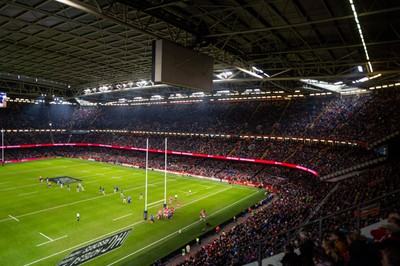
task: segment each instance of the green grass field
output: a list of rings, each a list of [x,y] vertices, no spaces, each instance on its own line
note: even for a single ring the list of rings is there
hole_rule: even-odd
[[[263,191],[252,188],[171,174],[167,175],[167,195],[177,195],[182,204],[171,220],[156,220],[155,224],[143,219],[145,200],[139,198],[140,193],[145,194],[145,170],[77,159],[51,159],[39,161],[4,165],[0,169],[0,265],[56,265],[72,252],[76,250],[131,228],[131,232],[121,247],[89,261],[84,265],[148,265],[185,245],[206,230],[213,230],[215,226],[225,221],[264,198]],[[148,216],[155,215],[163,207],[164,187],[164,172],[148,171]],[[76,192],[77,183],[72,183],[70,191],[55,184],[49,189],[45,182],[39,183],[39,176],[46,178],[65,176],[81,179],[86,191]],[[124,190],[124,195],[132,197],[132,204],[123,204],[120,194],[112,192],[115,185]],[[207,210],[207,220],[212,226],[206,227],[205,222],[199,220],[199,214],[202,209]],[[99,193],[99,186],[105,187],[106,195]],[[78,211],[81,215],[80,222],[75,218]],[[177,205],[175,201],[169,205]],[[192,194],[188,195],[190,189]]]

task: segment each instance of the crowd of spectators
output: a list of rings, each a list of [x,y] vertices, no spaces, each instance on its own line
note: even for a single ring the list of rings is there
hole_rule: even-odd
[[[94,107],[49,105],[43,104],[10,103],[8,108],[0,110],[3,118],[2,125],[4,129],[38,129],[49,128],[50,123],[52,128],[73,130],[82,129],[111,129],[139,131],[183,132],[217,134],[255,134],[264,135],[313,137],[360,141],[368,143],[375,141],[399,129],[400,111],[396,107],[400,97],[399,89],[395,88],[374,93],[355,96],[337,97],[310,97],[301,99],[266,101],[228,102],[204,102],[188,104],[174,104],[131,106],[112,106]]]
[[[180,137],[169,136],[167,150],[192,153],[207,154],[235,157],[258,159],[290,163],[303,166],[316,171],[322,176],[342,170],[355,165],[381,157],[382,155],[376,151],[360,146],[328,144],[324,143],[305,142],[278,140],[241,139],[233,138],[228,139],[207,137]],[[132,147],[139,148],[146,148],[146,139],[149,138],[149,149],[165,150],[165,138],[162,136],[146,136],[129,133],[93,132],[85,134],[67,134],[60,132],[27,132],[19,133],[12,132],[5,135],[6,144],[12,145],[25,144],[52,143],[92,143]]]
[[[324,219],[322,235],[316,223],[306,227],[305,223],[330,215],[379,196],[386,195],[400,188],[399,176],[400,164],[398,160],[383,163],[338,183],[322,182],[308,173],[277,166],[174,155],[168,158],[168,170],[197,175],[265,185],[271,189],[269,198],[253,208],[245,221],[228,230],[220,232],[212,243],[204,246],[198,252],[183,260],[179,265],[225,265],[229,262],[244,264],[262,258],[269,257],[285,250],[289,257],[296,257],[293,253],[294,247],[300,248],[300,264],[283,264],[288,265],[362,265],[359,254],[369,250],[371,265],[381,265],[380,260],[399,260],[395,255],[399,245],[399,232],[393,232],[389,237],[393,242],[373,240],[375,245],[368,243],[366,238],[358,233],[359,227],[368,225],[390,214],[393,208],[399,210],[398,193],[384,198],[380,201]],[[312,98],[293,100],[235,103],[235,102],[123,107],[110,107],[40,106],[24,104],[10,104],[10,108],[2,110],[4,119],[2,123],[5,129],[67,129],[67,132],[8,132],[5,136],[6,145],[45,143],[96,143],[144,148],[148,137],[151,149],[164,149],[164,137],[155,135],[140,135],[129,132],[135,130],[173,132],[186,132],[216,134],[250,134],[313,137],[361,141],[369,143],[380,139],[400,129],[400,112],[396,104],[400,98],[399,90],[341,98]],[[358,146],[279,140],[262,140],[254,139],[174,136],[168,138],[168,150],[280,161],[301,165],[315,170],[324,175],[380,157],[380,153]],[[53,147],[47,148],[6,149],[6,159],[53,157],[67,157],[91,159],[120,164],[124,163],[144,167],[144,152],[94,147]],[[164,155],[155,153],[149,155],[149,168],[164,169]],[[126,133],[91,132],[77,135],[73,130],[88,130],[92,129],[126,129]],[[291,238],[287,234],[291,228],[304,226],[302,232],[291,232]],[[342,248],[340,253],[334,247],[339,241]],[[378,251],[383,252],[373,256]]]
[[[251,210],[251,214],[245,221],[230,229],[221,232],[211,244],[203,246],[199,252],[185,259],[178,265],[224,265],[228,261],[237,261],[241,264],[257,260],[260,253],[258,244],[251,244],[261,241],[261,253],[264,258],[282,252],[284,246],[289,244],[295,247],[300,247],[302,239],[293,238],[289,243],[286,235],[279,235],[294,227],[302,225],[309,217],[313,220],[342,210],[378,196],[384,195],[400,188],[400,184],[398,176],[400,165],[398,161],[383,164],[339,183],[332,183],[322,182],[300,174],[296,171],[276,166],[267,166],[263,167],[259,165],[198,158],[193,157],[188,160],[182,156],[169,156],[168,166],[170,170],[182,171],[186,173],[217,177],[222,174],[226,177],[232,174],[223,171],[223,169],[234,169],[243,180],[268,184],[274,195],[268,203],[260,204]],[[101,161],[119,163],[129,163],[143,168],[143,153],[120,150],[110,150],[106,148],[95,148],[61,147],[56,150],[52,148],[42,148],[28,149],[31,156],[40,157],[36,152],[48,156],[77,157],[94,159]],[[331,241],[330,235],[339,228],[350,236],[353,231],[357,230],[357,212],[351,210],[324,220],[324,237],[319,237],[318,232],[318,227],[306,227],[308,238],[312,239],[315,246],[323,249],[322,240]],[[396,194],[390,198],[379,202],[379,208],[374,212],[363,215],[361,211],[361,227],[377,221],[388,215],[392,209],[400,207],[396,199],[400,196]],[[162,170],[164,166],[164,158],[162,154],[152,154],[149,158],[149,167]],[[26,153],[19,149],[15,149],[15,153]],[[253,180],[254,172],[258,172],[257,178]],[[328,259],[319,253],[319,257]]]
[[[359,227],[357,227],[357,214],[354,209],[339,215],[323,220],[323,236],[318,235],[318,226],[305,226],[299,234],[292,237],[289,242],[287,234],[279,235],[294,227],[303,225],[309,215],[315,218],[331,214],[369,199],[373,198],[400,188],[398,174],[400,163],[396,162],[382,165],[353,178],[340,183],[340,187],[330,194],[334,184],[317,183],[303,177],[277,178],[270,178],[264,181],[272,183],[279,192],[273,200],[267,204],[252,210],[251,214],[245,221],[217,236],[213,242],[202,247],[199,252],[183,260],[179,265],[228,265],[232,262],[242,265],[259,259],[259,253],[264,258],[274,255],[283,251],[285,246],[292,251],[293,247],[300,248],[300,257],[297,264],[282,263],[282,265],[380,265],[380,258],[377,252],[386,248],[379,241],[375,241],[374,245],[370,244],[373,239],[368,239],[359,233]],[[399,192],[389,198],[379,202],[379,209],[375,212],[360,216],[362,227],[388,216],[392,210],[400,207],[398,200]],[[337,248],[332,249],[338,257],[328,251],[330,246],[335,246],[335,242],[344,240],[346,249],[338,253]],[[399,249],[400,241],[392,247]],[[319,202],[324,202],[323,206],[316,207]],[[319,264],[323,260],[331,264]],[[350,239],[347,245],[346,236]],[[370,250],[369,254],[364,252]]]
[[[340,140],[375,141],[399,129],[400,113],[395,106],[400,94],[398,89],[378,93],[340,98],[333,97],[325,98],[310,98],[294,100],[241,102],[205,103],[194,104],[118,107],[86,107],[34,104],[11,103],[7,109],[2,109],[2,125],[4,129],[64,129],[70,132],[75,130],[106,129],[146,130],[151,131],[206,133],[215,134],[219,133],[236,135],[241,134],[261,134],[281,136],[290,136],[332,138]],[[303,143],[292,143],[285,141],[263,141],[228,139],[210,139],[179,138],[175,137],[171,144],[171,150],[183,150],[189,152],[272,160],[298,164],[315,170],[324,175],[340,170],[358,162],[377,158],[378,154],[362,149]],[[142,146],[144,136],[128,134],[87,134],[83,135],[71,134],[45,134],[34,132],[29,135],[15,136],[6,135],[6,144],[12,145],[32,143],[97,142],[108,144],[135,146]],[[162,148],[162,138],[152,137],[150,144],[156,148]]]

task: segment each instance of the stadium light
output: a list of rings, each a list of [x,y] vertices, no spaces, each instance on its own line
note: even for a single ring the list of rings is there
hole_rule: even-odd
[[[258,78],[262,79],[264,78],[260,75],[248,70],[238,67],[237,68],[237,69],[250,75]]]
[[[156,100],[165,99],[160,95],[155,95],[151,96],[151,99],[149,100]]]
[[[142,81],[136,82],[136,85],[139,87],[141,87],[145,86],[149,83],[148,82],[144,80],[140,80]]]
[[[369,77],[365,77],[358,80],[352,81],[352,83],[360,83],[370,80],[377,78],[381,76],[381,74],[376,74],[376,75]]]
[[[191,97],[198,97],[205,96],[205,93],[203,92],[195,92],[193,93],[192,93]]]
[[[231,76],[232,76],[233,73],[230,71],[225,71],[227,72],[222,72],[222,73],[215,75],[221,79],[227,79]]]
[[[365,41],[365,39],[364,39],[361,27],[356,10],[353,0],[349,0],[350,5],[353,12],[354,17],[358,30],[359,34],[364,50],[367,61],[368,66],[369,68],[369,72],[373,72],[372,64],[371,64],[369,55]],[[361,70],[360,72],[362,72]]]
[[[262,70],[254,66],[253,65],[252,69],[255,70],[256,73],[258,73],[262,74],[267,77],[271,77],[269,75]]]
[[[100,86],[99,89],[100,92],[105,92],[109,90],[110,89],[106,86]]]

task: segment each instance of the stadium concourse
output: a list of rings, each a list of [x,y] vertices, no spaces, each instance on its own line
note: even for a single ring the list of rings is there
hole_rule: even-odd
[[[294,100],[205,103],[170,105],[154,105],[124,108],[45,105],[24,103],[10,103],[7,109],[2,109],[6,161],[34,158],[70,157],[120,164],[132,164],[144,169],[145,154],[143,149],[148,138],[150,148],[163,151],[165,137],[168,137],[168,151],[180,151],[180,155],[169,154],[167,169],[173,171],[180,171],[189,175],[219,178],[242,184],[247,183],[259,185],[265,189],[267,197],[273,200],[253,205],[244,219],[239,213],[237,221],[233,224],[220,225],[223,231],[217,235],[201,236],[203,243],[197,247],[191,243],[191,253],[175,257],[180,251],[171,250],[171,255],[161,259],[154,264],[199,265],[240,265],[270,257],[283,251],[286,246],[300,249],[303,265],[314,265],[313,259],[333,265],[366,265],[365,258],[374,263],[367,265],[383,265],[380,260],[398,261],[399,237],[398,224],[400,177],[400,169],[398,144],[400,119],[400,111],[396,104],[400,98],[400,89],[393,88],[374,93],[337,98],[331,97],[310,98]],[[233,158],[262,159],[291,163],[312,169],[319,173],[318,177],[306,171],[278,166],[245,161],[216,159],[190,156],[194,154],[216,155]],[[360,229],[390,217],[391,230],[367,239],[358,233]],[[164,169],[164,153],[149,153],[149,168]],[[348,237],[347,242],[340,238],[341,253],[327,248],[339,241],[333,234],[343,234]],[[101,147],[78,145],[79,143],[105,144]],[[114,147],[135,147],[143,150],[119,149]],[[314,223],[325,217],[322,228]],[[308,255],[303,243],[306,239],[309,246]],[[367,252],[372,257],[359,257]],[[34,144],[26,148],[22,148],[24,144]],[[212,234],[216,225],[210,225]]]

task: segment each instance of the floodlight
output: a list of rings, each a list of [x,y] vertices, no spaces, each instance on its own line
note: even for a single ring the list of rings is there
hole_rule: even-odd
[[[255,73],[251,71],[238,67],[236,68],[239,69],[241,71],[253,76],[261,79],[263,78],[262,76]]]

